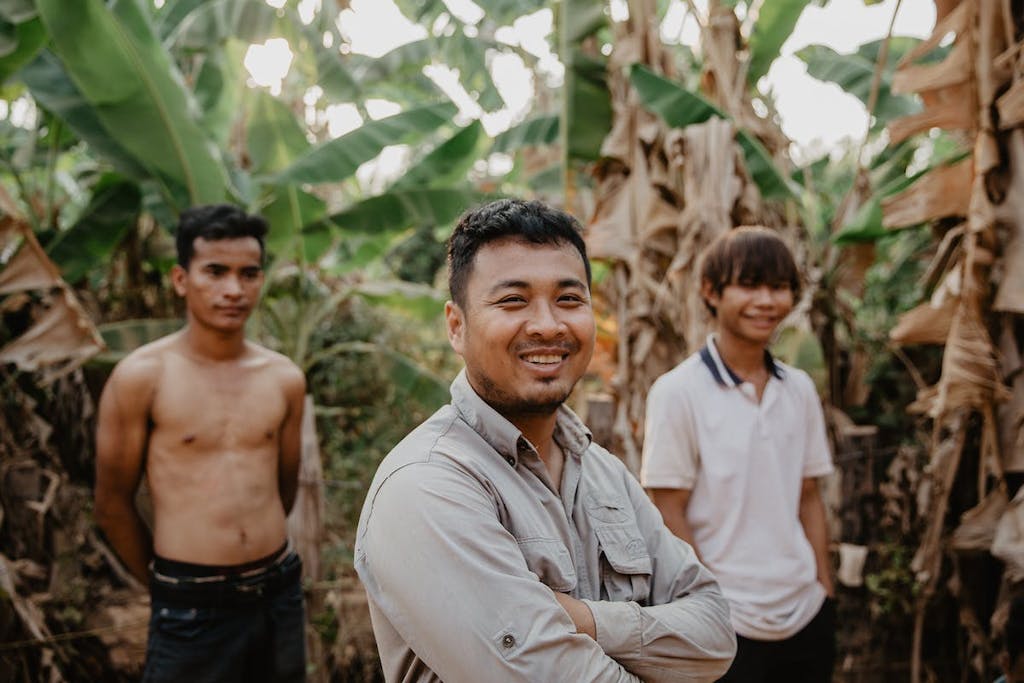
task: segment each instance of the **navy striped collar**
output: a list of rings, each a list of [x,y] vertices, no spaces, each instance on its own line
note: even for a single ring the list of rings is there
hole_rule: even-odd
[[[718,384],[724,387],[737,387],[745,381],[735,373],[723,360],[720,355],[714,340],[713,335],[709,335],[704,346],[699,351],[700,358]],[[766,348],[763,355],[766,368],[772,376],[780,380],[784,379],[786,373]]]

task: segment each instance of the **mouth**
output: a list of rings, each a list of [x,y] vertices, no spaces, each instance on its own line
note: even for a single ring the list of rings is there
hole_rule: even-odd
[[[247,310],[245,307],[218,307],[217,310],[224,314],[232,316],[237,316],[245,314]]]
[[[520,357],[528,363],[543,366],[548,366],[555,365],[563,361],[567,356],[567,354],[544,354],[535,353],[531,354],[525,354]]]

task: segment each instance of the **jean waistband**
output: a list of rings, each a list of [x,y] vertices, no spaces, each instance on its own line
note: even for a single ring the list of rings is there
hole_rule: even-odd
[[[272,565],[236,574],[204,577],[166,576],[154,571],[150,581],[150,593],[153,601],[192,607],[207,607],[226,606],[251,603],[277,594],[291,585],[298,585],[301,578],[302,565],[299,556],[290,550]]]
[[[244,563],[233,565],[211,565],[190,563],[154,556],[151,567],[153,575],[169,583],[202,583],[223,580],[233,576],[253,576],[264,570],[284,562],[291,550],[290,541],[286,539],[283,545],[272,553],[262,558]]]

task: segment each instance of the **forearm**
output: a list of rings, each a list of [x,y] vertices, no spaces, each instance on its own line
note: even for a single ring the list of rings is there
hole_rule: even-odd
[[[636,602],[586,602],[593,612],[596,623],[597,641],[604,651],[631,673],[650,683],[674,681],[715,681],[727,670],[735,653],[735,638],[726,601],[716,590],[701,590],[667,604],[642,607]]]
[[[824,505],[820,496],[814,496],[809,499],[801,501],[800,512],[800,521],[814,552],[818,580],[824,588],[829,597],[834,596],[834,585],[832,575],[832,565],[829,553],[829,544],[827,523]]]
[[[132,575],[145,584],[149,579],[149,564],[153,556],[151,535],[133,504],[107,504],[97,510],[97,521],[105,536],[118,556]]]
[[[688,521],[685,511],[681,510],[675,511],[671,513],[667,513],[663,510],[662,512],[665,525],[676,537],[681,539],[690,545],[696,555],[698,560],[702,561],[699,550],[694,540],[693,530]]]

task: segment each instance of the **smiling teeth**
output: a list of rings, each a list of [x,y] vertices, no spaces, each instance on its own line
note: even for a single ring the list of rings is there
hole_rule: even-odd
[[[532,355],[523,357],[525,360],[532,363],[549,364],[557,363],[561,361],[561,356],[557,355]]]

